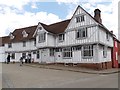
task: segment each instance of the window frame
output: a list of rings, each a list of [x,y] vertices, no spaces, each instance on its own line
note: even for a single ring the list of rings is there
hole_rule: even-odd
[[[11,59],[15,59],[15,53],[11,53]]]
[[[12,48],[12,43],[8,43],[8,48]]]
[[[106,34],[106,38],[108,42],[110,39],[109,33],[107,31]]]
[[[85,28],[81,28],[77,30],[76,33],[76,39],[84,39],[88,37],[88,31],[87,30],[89,29]]]
[[[46,38],[46,32],[42,33],[40,33],[38,37],[38,41],[39,43],[44,42],[45,42]]]
[[[83,15],[79,18],[81,18],[81,22],[85,21],[85,16]]]
[[[83,46],[82,47],[82,58],[85,59],[89,59],[93,58],[94,54],[94,52],[93,48],[94,50],[93,45],[85,45]]]
[[[26,41],[23,41],[23,47],[26,47]]]
[[[63,42],[65,39],[65,34],[63,33],[64,34],[59,34],[58,37],[59,42]]]
[[[66,47],[68,48],[63,48],[63,54],[62,52],[63,56],[63,59],[71,59],[73,56],[72,47]]]
[[[106,58],[107,58],[107,46],[103,46],[103,57]]]
[[[62,52],[62,48],[57,48],[56,47],[55,52]]]
[[[55,55],[54,50],[53,48],[48,49],[50,50],[49,53],[50,56],[54,56]]]
[[[81,48],[83,47],[79,46],[75,46],[71,48],[73,48],[73,51],[81,51]]]
[[[40,51],[38,49],[36,52],[36,58],[39,59],[40,57]]]
[[[84,22],[85,20],[85,15],[80,15],[82,16],[76,16],[76,23]]]

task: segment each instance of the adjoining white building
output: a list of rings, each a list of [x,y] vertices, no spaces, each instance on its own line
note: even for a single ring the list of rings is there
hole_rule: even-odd
[[[52,24],[51,25],[47,25],[42,23],[38,23],[38,25],[19,29],[17,29],[8,36],[7,37],[3,37],[3,46],[5,50],[5,57],[7,57],[6,55],[10,54],[12,56],[12,60],[10,61],[18,61],[21,56],[25,56],[29,54],[35,61],[35,62],[44,63],[62,63],[77,64],[80,66],[84,66],[86,67],[99,69],[106,68],[111,68],[112,66],[112,57],[111,59],[113,44],[113,35],[102,23],[101,15],[101,11],[97,8],[94,12],[95,14],[93,18],[89,13],[85,11],[82,7],[78,6],[76,10],[71,19],[70,19]]]

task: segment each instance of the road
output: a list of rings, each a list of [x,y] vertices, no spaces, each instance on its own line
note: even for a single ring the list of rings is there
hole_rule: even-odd
[[[19,64],[3,64],[2,67],[2,87],[5,88],[118,88],[118,75],[117,73],[104,75],[94,74],[90,74],[77,72],[67,71],[58,70],[46,69],[34,67],[25,66],[21,66],[20,68]]]

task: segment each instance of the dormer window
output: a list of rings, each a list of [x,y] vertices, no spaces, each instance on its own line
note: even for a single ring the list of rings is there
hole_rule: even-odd
[[[10,35],[9,33],[10,39],[14,39],[14,36],[11,32]]]
[[[25,30],[22,32],[23,37],[27,37],[28,35]]]

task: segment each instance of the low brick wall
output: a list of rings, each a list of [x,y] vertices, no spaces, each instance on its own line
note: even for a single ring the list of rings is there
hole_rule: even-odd
[[[108,69],[112,68],[112,62],[105,62],[101,63],[77,63],[76,66],[79,67],[87,68],[92,69],[99,70]],[[73,63],[66,63],[68,64],[61,63],[57,63],[55,64],[66,65],[73,66]]]
[[[78,64],[78,66],[83,67],[94,69],[100,70],[104,69],[108,69],[112,68],[112,62],[105,62],[101,63],[94,63],[96,64],[92,63],[94,64],[86,63],[82,64]]]
[[[79,63],[78,66],[87,68],[100,70],[101,68],[100,69],[101,65],[101,64],[94,63],[96,64],[88,63]]]

